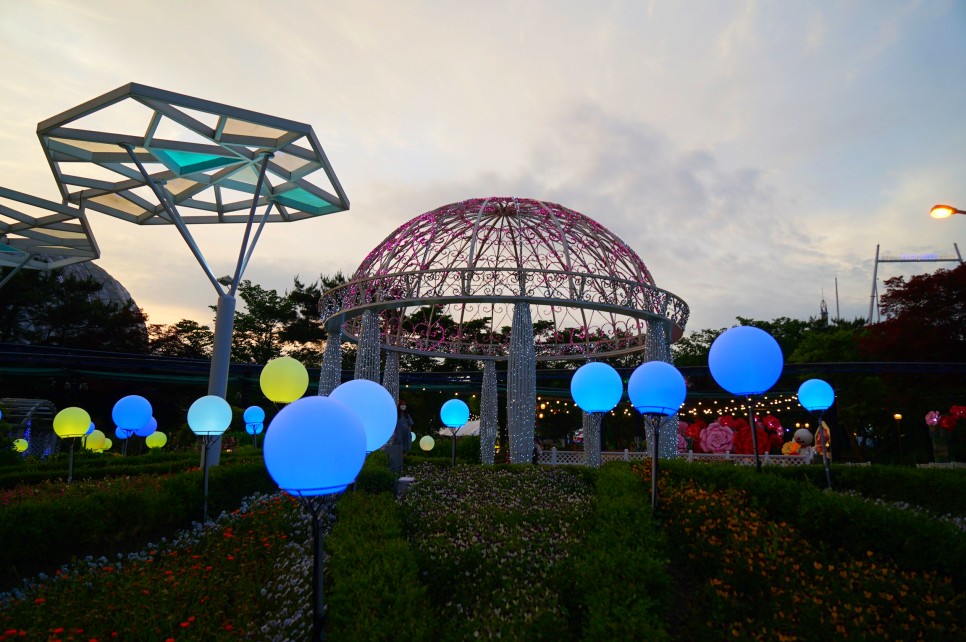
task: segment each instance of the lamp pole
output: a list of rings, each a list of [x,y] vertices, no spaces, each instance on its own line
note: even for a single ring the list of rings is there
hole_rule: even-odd
[[[901,424],[902,416],[900,413],[896,413],[892,416],[896,422],[897,430],[898,447],[899,455],[899,463],[901,464],[903,460],[902,446],[901,441]]]

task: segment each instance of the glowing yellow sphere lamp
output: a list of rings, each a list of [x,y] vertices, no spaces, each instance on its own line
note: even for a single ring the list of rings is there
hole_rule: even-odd
[[[27,440],[21,439],[17,439],[13,441],[13,448],[16,452],[21,453],[27,450],[28,444]]]
[[[427,435],[420,438],[419,442],[419,446],[422,450],[427,452],[433,449],[435,444],[434,439],[430,436]]]
[[[145,438],[145,444],[151,449],[160,449],[166,444],[167,438],[165,434],[159,431],[156,431]]]
[[[84,444],[85,448],[92,451],[97,451],[101,450],[106,439],[106,435],[101,431],[96,429],[86,436]]]
[[[260,376],[260,386],[265,397],[274,402],[289,403],[302,397],[308,387],[309,381],[308,373],[304,365],[292,357],[281,357],[269,361],[262,370]]]
[[[54,431],[60,438],[70,440],[69,457],[68,483],[72,482],[74,440],[85,435],[90,427],[91,421],[90,415],[80,407],[68,407],[58,412],[53,421]]]

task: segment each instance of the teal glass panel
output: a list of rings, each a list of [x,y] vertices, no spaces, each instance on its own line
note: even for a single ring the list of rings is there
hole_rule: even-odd
[[[236,164],[244,161],[236,157],[170,150],[150,149],[153,154],[168,168],[180,175]]]
[[[296,188],[285,192],[276,196],[276,200],[284,205],[303,211],[315,214],[322,214],[340,211],[341,208],[309,192],[302,188]]]

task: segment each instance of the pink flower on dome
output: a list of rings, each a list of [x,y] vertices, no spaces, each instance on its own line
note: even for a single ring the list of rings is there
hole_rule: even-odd
[[[734,435],[733,431],[729,428],[720,424],[719,422],[714,422],[701,431],[700,440],[701,447],[705,452],[722,453],[730,451],[733,445]]]
[[[678,434],[681,436],[685,435],[689,425],[687,422],[679,420],[678,425]]]
[[[925,420],[926,424],[930,426],[934,426],[938,425],[940,418],[940,414],[936,411],[929,411],[925,416]]]

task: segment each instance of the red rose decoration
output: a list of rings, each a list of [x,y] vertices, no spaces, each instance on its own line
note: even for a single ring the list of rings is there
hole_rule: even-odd
[[[733,424],[732,429],[736,431],[748,429],[749,425],[747,421],[743,418],[733,419]]]
[[[754,450],[752,440],[751,429],[745,421],[743,427],[736,431],[734,437],[734,452],[738,454],[753,454]],[[771,444],[770,436],[763,428],[758,428],[756,432],[758,451],[759,455],[764,454],[769,451]]]
[[[699,440],[701,432],[707,425],[700,419],[693,423],[688,426],[685,432],[685,437],[691,439],[695,441]]]
[[[774,431],[781,429],[781,425],[780,420],[776,417],[772,415],[767,415],[764,419],[764,423],[767,429]]]
[[[735,425],[735,420],[733,416],[729,415],[720,416],[717,421],[719,425],[734,429]]]
[[[956,416],[957,418],[966,417],[966,406],[953,405],[950,409],[950,414]]]
[[[951,432],[955,427],[958,420],[958,416],[954,415],[946,415],[941,418],[939,422],[939,426]]]

